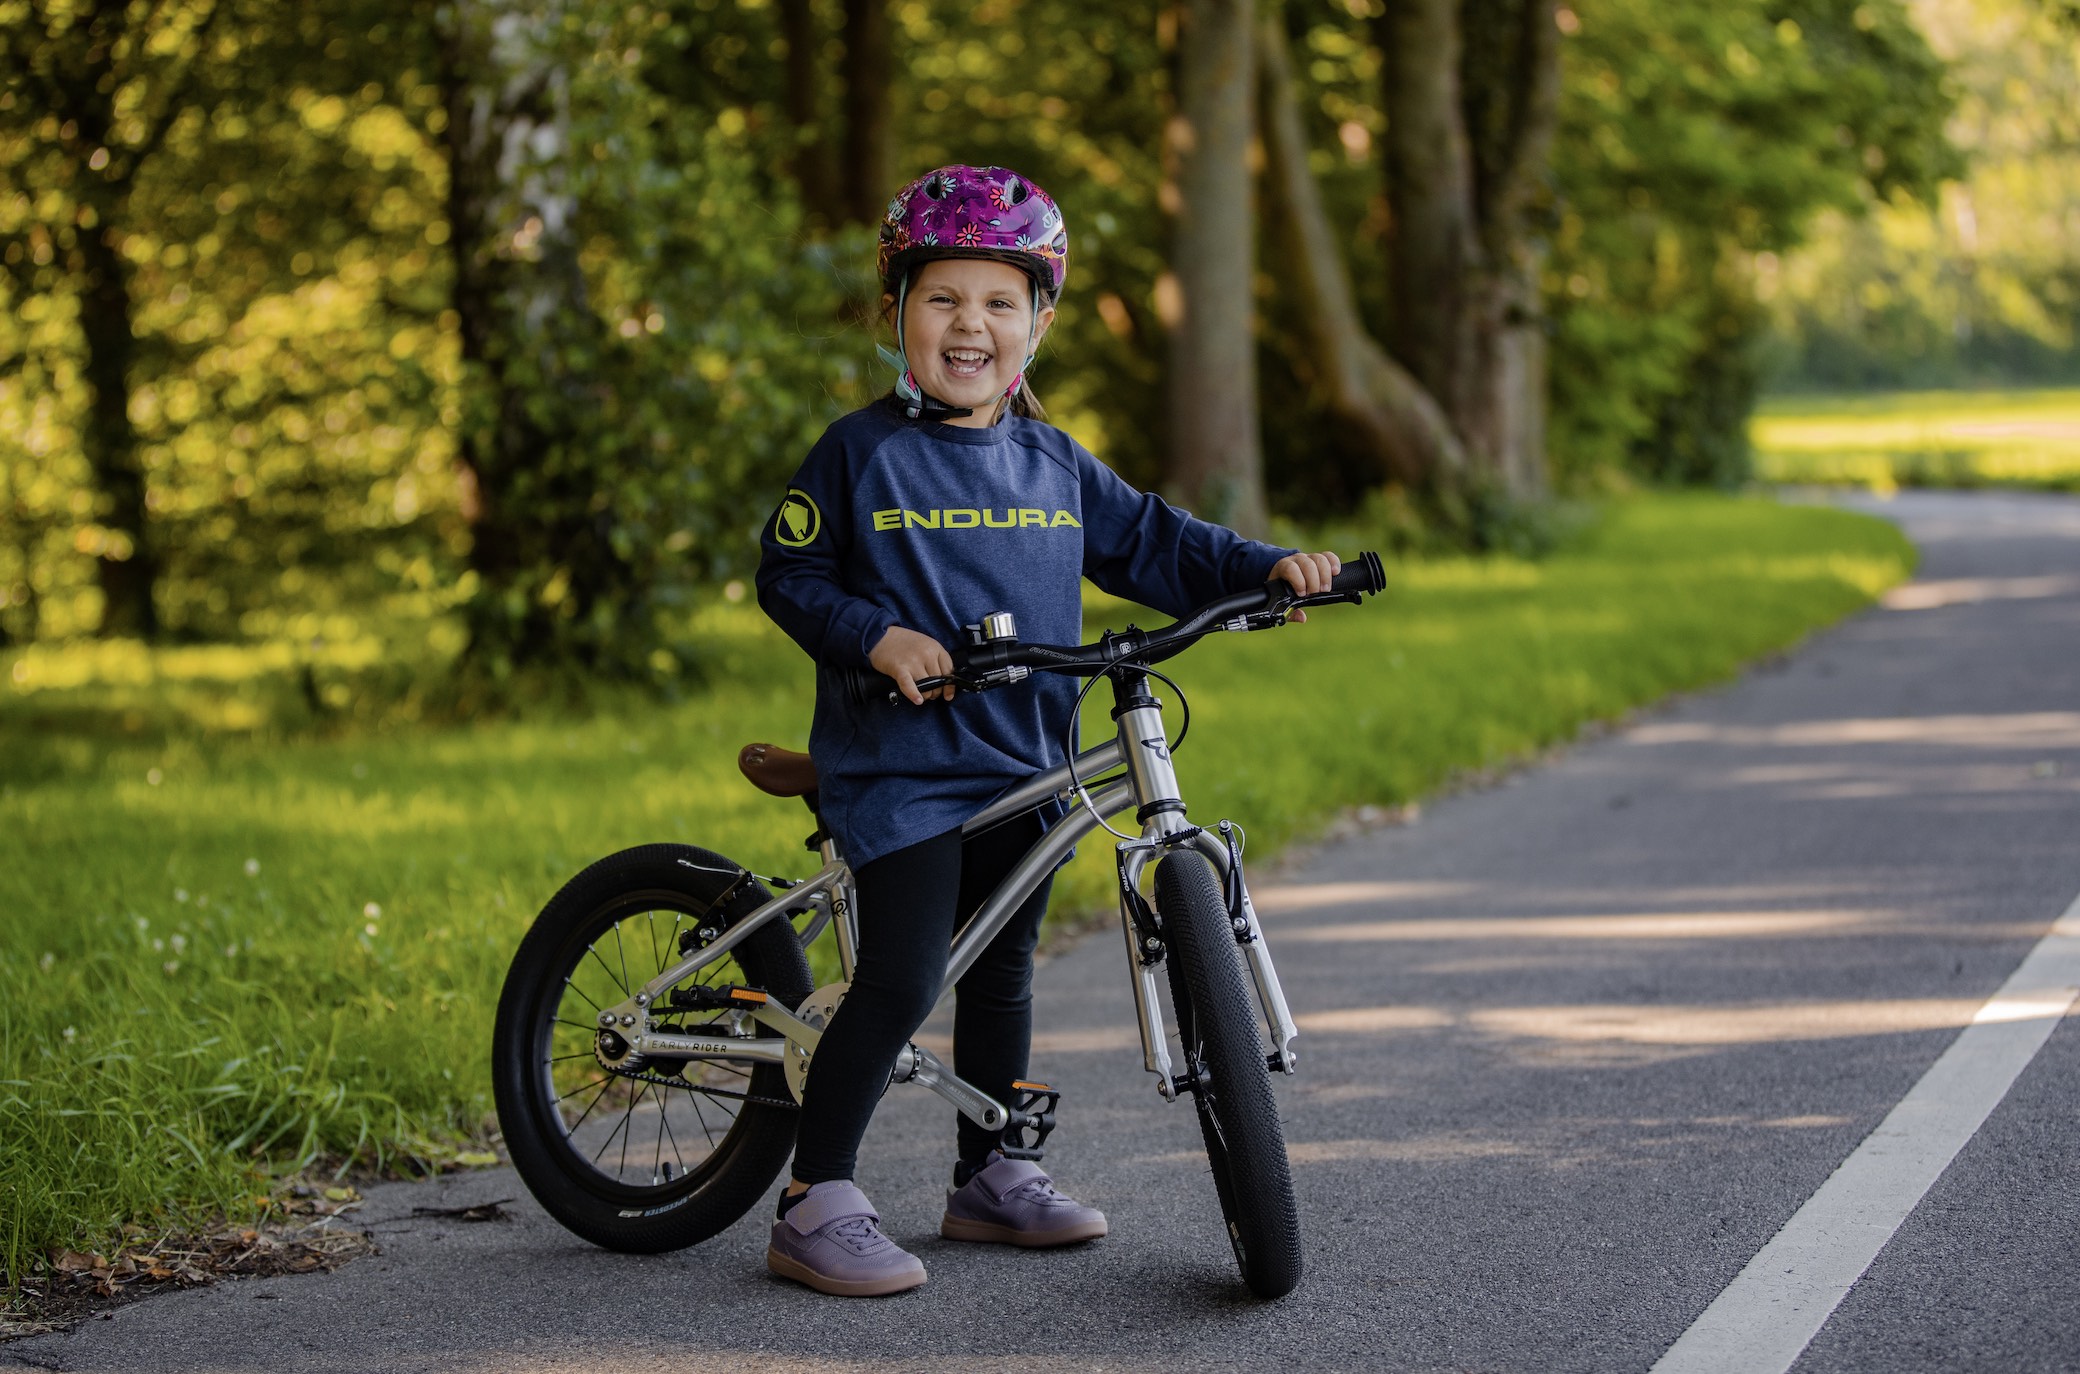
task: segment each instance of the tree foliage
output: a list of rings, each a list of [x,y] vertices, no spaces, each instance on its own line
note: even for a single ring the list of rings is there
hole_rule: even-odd
[[[1731,0],[1723,4],[1672,7],[1639,0],[1600,0],[1571,19],[1556,175],[1562,194],[1545,294],[1554,327],[1554,455],[1576,474],[1621,464],[1656,478],[1727,483],[1746,475],[1744,424],[1759,379],[1756,352],[1763,321],[1754,297],[1757,256],[1782,253],[1803,238],[1816,211],[1854,212],[1885,195],[1929,193],[1960,166],[1942,131],[1949,105],[1940,64],[1901,6],[1886,0]]]
[[[1915,16],[1949,66],[1959,101],[1947,129],[1970,169],[1934,197],[1889,197],[1862,215],[1833,213],[1820,222],[1809,246],[1786,255],[1762,283],[1783,344],[1776,364],[1788,385],[1834,389],[2080,380],[2080,220],[2072,212],[2080,192],[2080,8],[2031,0],[1921,0]]]
[[[118,624],[108,569],[148,550],[158,561],[149,606],[172,635],[315,637],[378,621],[451,638],[493,680],[535,661],[664,679],[683,671],[684,610],[703,585],[745,574],[774,492],[825,422],[885,387],[861,323],[874,290],[859,168],[885,155],[894,181],[949,160],[1019,166],[1065,205],[1075,242],[1069,291],[1034,378],[1053,415],[1135,482],[1159,485],[1174,436],[1163,398],[1176,296],[1162,151],[1179,57],[1175,7],[1097,9],[1069,0],[561,0],[554,6],[393,0],[0,0],[0,293],[0,636],[66,636]],[[1754,369],[1757,265],[1795,246],[1815,211],[1929,192],[1952,170],[1940,67],[1895,0],[1598,0],[1557,10],[1563,74],[1549,180],[1530,186],[1522,212],[1538,288],[1512,309],[1545,331],[1553,373],[1549,454],[1564,484],[1593,484],[1615,470],[1686,480],[1729,476]],[[1285,8],[1297,156],[1319,194],[1318,232],[1346,273],[1356,327],[1387,341],[1397,326],[1381,0]],[[1283,514],[1361,507],[1389,481],[1334,414],[1274,213],[1252,281],[1269,500]],[[120,390],[141,515],[127,515],[94,331],[109,318],[83,253],[96,242],[115,252],[129,312]],[[94,48],[92,24],[111,34],[92,93],[114,122],[92,146],[37,83]],[[1475,94],[1464,114],[1473,144],[1493,144],[1509,106]],[[1474,48],[1502,5],[1466,0]],[[505,16],[523,43],[501,55],[485,27]],[[857,127],[878,81],[883,124]]]

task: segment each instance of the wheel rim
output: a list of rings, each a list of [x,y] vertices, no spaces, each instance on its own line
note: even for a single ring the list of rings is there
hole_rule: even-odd
[[[601,1062],[596,1049],[599,1013],[626,998],[678,957],[680,935],[699,928],[707,916],[684,897],[660,891],[626,895],[582,921],[556,961],[558,976],[544,987],[533,1011],[530,1085],[545,1138],[563,1166],[591,1191],[635,1207],[663,1207],[691,1196],[722,1164],[742,1134],[742,1118],[759,1104],[744,1099],[787,1096],[777,1068],[762,1073],[748,1063],[704,1061],[654,1063],[635,1073],[617,1072]],[[658,1013],[652,1027],[711,1037],[727,1037],[732,1028],[728,1012]],[[679,987],[748,981],[732,956],[703,969]]]

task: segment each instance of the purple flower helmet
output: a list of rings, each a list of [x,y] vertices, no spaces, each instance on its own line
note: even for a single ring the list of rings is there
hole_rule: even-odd
[[[1066,280],[1068,240],[1064,218],[1052,198],[1027,178],[1006,168],[953,165],[930,171],[902,188],[888,205],[879,233],[878,267],[884,288],[893,295],[914,265],[937,258],[964,257],[1001,260],[1031,275],[1045,303],[1056,301]]]

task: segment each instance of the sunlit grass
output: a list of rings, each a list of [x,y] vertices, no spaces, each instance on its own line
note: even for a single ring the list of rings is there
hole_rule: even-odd
[[[93,1245],[124,1223],[249,1211],[269,1172],[323,1158],[392,1167],[447,1158],[489,1130],[487,1043],[498,985],[521,931],[562,881],[596,856],[643,841],[694,840],[762,871],[805,871],[806,811],[755,792],[735,776],[735,748],[755,738],[801,747],[811,709],[807,663],[750,606],[719,601],[702,615],[713,685],[675,706],[630,705],[574,720],[542,715],[467,728],[295,731],[304,662],[275,648],[132,651],[87,644],[0,657],[0,1227],[0,1264],[11,1282],[51,1244]],[[1665,692],[1702,685],[1858,607],[1907,573],[1912,553],[1891,526],[1839,512],[1709,497],[1656,497],[1618,505],[1551,559],[1391,564],[1391,590],[1362,608],[1327,608],[1302,628],[1212,641],[1166,667],[1190,691],[1195,723],[1177,761],[1195,817],[1244,821],[1258,862],[1347,806],[1406,802],[1466,771],[1509,764]],[[1061,879],[1056,917],[1102,909],[1112,884],[1106,846],[1090,842]],[[1094,599],[1092,622],[1121,623],[1131,608]],[[220,708],[223,699],[247,702],[251,729]]]
[[[1870,396],[1781,398],[1763,405],[1751,426],[1758,478],[1771,482],[1857,486],[1884,492],[1903,487],[2012,487],[2080,491],[2080,389],[2036,391],[1902,393]]]

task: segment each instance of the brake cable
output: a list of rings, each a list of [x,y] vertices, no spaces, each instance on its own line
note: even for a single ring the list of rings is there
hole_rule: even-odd
[[[1123,654],[1111,660],[1098,672],[1091,675],[1077,696],[1065,737],[1068,771],[1077,797],[1101,826],[1120,840],[1131,842],[1138,837],[1115,830],[1093,804],[1085,784],[1077,774],[1075,764],[1081,709],[1086,698],[1097,682],[1134,657],[1130,654]],[[1146,664],[1137,664],[1138,670],[1167,684],[1177,695],[1185,715],[1176,741],[1165,743],[1173,758],[1188,733],[1191,715],[1187,693],[1171,678]]]

